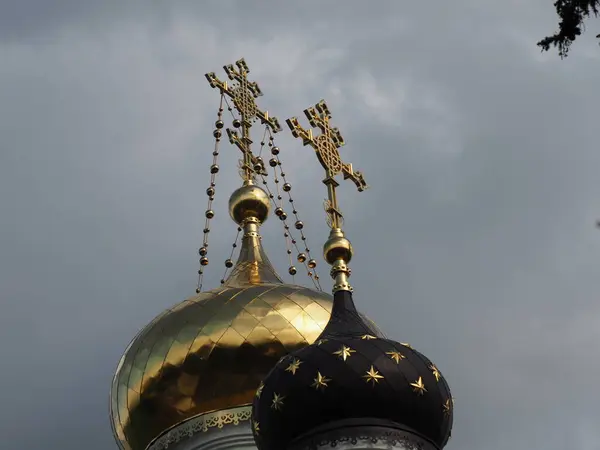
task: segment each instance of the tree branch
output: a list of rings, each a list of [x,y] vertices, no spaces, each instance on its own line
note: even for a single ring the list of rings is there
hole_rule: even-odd
[[[600,14],[600,0],[556,0],[554,4],[557,13],[560,19],[558,32],[551,36],[546,37],[536,44],[543,49],[541,51],[547,51],[552,47],[558,48],[558,53],[561,58],[565,58],[568,54],[570,48],[574,41],[582,34],[584,27],[584,21],[593,15],[597,18]],[[599,34],[596,38],[600,39]]]

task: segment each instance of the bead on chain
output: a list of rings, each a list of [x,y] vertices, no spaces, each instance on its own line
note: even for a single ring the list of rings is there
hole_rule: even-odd
[[[281,221],[286,221],[287,215],[283,209],[282,200],[283,198],[280,191],[279,181],[276,168],[278,164],[277,160],[271,157],[269,164],[273,169],[273,175],[277,193],[277,198],[275,201],[273,193],[268,194],[276,206],[275,213]],[[295,283],[295,276],[297,272],[297,268],[294,266],[291,247],[291,239],[287,224],[284,224],[284,234],[286,249],[289,261],[289,265],[288,272],[292,277],[293,282]],[[264,144],[264,139],[261,146],[261,151]],[[265,136],[266,134],[268,129],[265,129]]]
[[[269,145],[271,148],[271,153],[276,161],[277,163],[274,167],[279,168],[280,175],[283,182],[282,190],[287,193],[289,202],[292,206],[292,213],[294,214],[295,222],[295,229],[299,232],[305,247],[305,253],[300,251],[300,249],[296,246],[298,253],[297,258],[299,262],[304,264],[307,269],[309,277],[314,278],[320,291],[321,289],[319,278],[320,278],[316,270],[316,260],[311,256],[306,237],[303,231],[304,225],[299,216],[297,210],[293,204],[294,201],[291,195],[292,186],[287,180],[282,168],[282,163],[279,157],[280,149],[274,143],[274,138],[271,132],[267,129],[269,136]],[[292,244],[296,244],[295,240],[292,240]]]
[[[315,269],[316,265],[316,261],[311,257],[309,248],[308,247],[307,239],[303,231],[304,225],[299,216],[295,207],[294,206],[292,212],[296,220],[295,223],[295,227],[299,232],[301,236],[301,240],[305,243],[305,247],[306,255],[299,252],[298,259],[301,263],[308,258],[308,262],[307,264],[310,269]],[[294,201],[290,193],[292,188],[291,184],[287,182],[285,174],[282,169],[282,163],[278,156],[280,151],[278,147],[274,146],[274,139],[272,135],[270,135],[269,140],[272,147],[271,151],[274,156],[277,159],[281,177],[284,182],[283,187],[283,191],[287,193],[289,202],[293,205]],[[315,271],[315,276],[318,281],[319,278]]]
[[[269,188],[266,179],[262,175],[262,181],[265,188],[275,207],[275,213],[283,223],[287,250],[290,257],[290,264],[289,273],[293,275],[298,272],[291,262],[291,251],[288,245],[287,239],[290,239],[291,243],[295,248],[298,254],[297,257],[298,261],[305,266],[308,275],[317,289],[322,290],[319,280],[319,276],[316,271],[316,260],[311,257],[310,250],[307,245],[307,239],[303,232],[303,223],[299,218],[297,210],[293,206],[293,213],[296,219],[295,225],[295,229],[300,232],[301,238],[305,247],[303,253],[298,246],[297,241],[293,236],[290,228],[287,223],[287,215],[281,206],[277,202],[274,195]],[[281,168],[281,162],[278,156],[279,152],[279,148],[274,145],[274,138],[268,129],[269,136],[269,145],[273,158],[269,161],[269,165],[274,168],[274,181],[276,185],[278,194],[276,199],[281,202],[282,198],[279,188],[280,181],[277,175],[277,167],[279,167],[281,177],[284,182],[282,189],[288,194],[288,199],[292,207],[294,201],[290,194],[291,188],[291,184],[286,181],[285,174]]]
[[[276,208],[275,211],[276,216],[284,223],[284,234],[286,249],[289,261],[288,273],[292,276],[292,282],[295,283],[295,275],[297,274],[297,270],[293,263],[292,252],[290,244],[291,239],[284,222],[287,216],[283,210],[281,202],[282,198],[279,191],[279,183],[276,172],[274,172],[275,182],[278,190],[277,201],[272,193],[269,189],[263,175],[263,183],[265,186],[269,196]],[[265,130],[265,134],[261,143],[259,155],[261,154],[265,144],[264,140],[267,130]]]
[[[258,158],[260,158],[262,161],[262,155],[263,149],[265,145],[265,140],[267,136],[268,130],[269,132],[269,128],[270,127],[266,126],[260,144]]]
[[[306,267],[313,270],[314,277],[319,285],[319,289],[321,289],[319,281],[319,276],[316,271],[316,260],[311,255],[306,236],[305,236],[303,231],[304,225],[298,214],[298,212],[294,205],[292,211],[295,218],[295,228],[299,231],[301,238],[305,245],[305,249],[306,255],[298,250],[298,261],[305,264]],[[287,181],[285,173],[282,168],[282,164],[279,157],[280,149],[274,145],[274,138],[270,130],[266,130],[269,132],[269,144],[271,147],[271,154],[277,159],[280,175],[284,183],[283,186],[283,191],[287,193],[289,202],[293,205],[294,201],[290,193],[292,188],[291,184]],[[304,262],[308,259],[308,262]]]
[[[198,278],[196,291],[197,295],[201,292],[203,283],[205,267],[210,263],[207,255],[208,251],[208,237],[210,230],[210,222],[215,214],[212,208],[215,192],[215,185],[216,176],[219,171],[218,161],[219,149],[224,123],[222,119],[223,110],[224,94],[222,94],[215,124],[215,129],[213,133],[215,140],[212,165],[210,167],[210,185],[206,191],[208,198],[207,207],[205,213],[205,226],[203,232],[203,243],[199,250],[199,262],[200,266],[198,270]]]
[[[238,244],[239,237],[242,230],[242,229],[243,228],[239,227],[237,229],[237,233],[233,244],[232,245],[232,249],[228,259],[225,260],[225,270],[222,277],[220,282],[223,286],[227,277],[229,271],[234,265],[233,258],[236,248]]]
[[[301,251],[296,240],[293,236],[289,226],[287,224],[287,215],[282,206],[283,199],[280,190],[280,181],[277,175],[277,166],[283,182],[282,190],[287,193],[289,202],[293,205],[294,201],[290,194],[291,188],[291,184],[286,180],[285,175],[281,167],[281,162],[278,156],[279,152],[279,148],[273,145],[274,138],[270,129],[267,125],[260,144],[260,150],[257,158],[257,162],[260,167],[255,167],[255,172],[261,176],[265,188],[275,207],[275,213],[284,225],[284,236],[286,240],[286,251],[289,257],[290,265],[288,272],[293,278],[297,271],[293,263],[292,253],[290,243],[291,243],[297,252],[297,260],[305,266],[308,275],[317,289],[322,291],[319,280],[320,278],[316,270],[316,260],[311,257],[306,237],[303,232],[303,223],[299,218],[297,210],[293,207],[293,213],[295,217],[295,229],[299,232],[305,248]],[[269,160],[269,165],[274,168],[274,179],[277,189],[277,201],[268,186],[265,178],[266,172],[264,168],[265,165],[261,156],[267,135],[269,141],[268,145],[271,149],[271,153],[273,157]],[[241,125],[241,122],[236,116],[226,97],[222,97],[222,102],[224,101],[233,119],[233,126],[238,129]],[[215,162],[211,167],[211,187],[214,187],[212,178],[218,171],[218,167]],[[233,262],[230,257],[226,262],[226,271],[230,268],[229,265],[233,266]],[[210,231],[207,225],[205,228],[205,243],[206,241],[206,234]],[[221,285],[225,281],[226,272],[221,280]],[[213,175],[213,172],[212,166],[217,168]],[[221,105],[219,119],[223,110]],[[217,156],[219,151],[215,151],[213,155]],[[197,291],[201,288],[201,279]],[[215,132],[215,138],[220,140],[220,134],[218,139]],[[238,245],[234,242],[233,249]],[[206,264],[208,264],[208,259],[206,258]],[[198,272],[201,273],[202,269]]]
[[[233,121],[233,125],[235,128],[239,128],[241,126],[241,122],[235,115],[233,108],[229,103],[228,99],[225,96],[224,101],[225,103],[229,112],[232,117]]]

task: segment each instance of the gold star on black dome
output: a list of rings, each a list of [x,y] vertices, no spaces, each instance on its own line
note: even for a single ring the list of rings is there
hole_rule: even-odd
[[[451,410],[451,399],[446,399],[442,407],[443,409],[444,415],[447,417],[449,417]]]
[[[441,375],[439,371],[435,365],[431,363],[430,367],[429,367],[433,374],[437,382],[441,377]]]
[[[254,421],[253,424],[253,429],[254,433],[258,435],[260,431],[260,426],[258,421]]]
[[[349,347],[345,345],[341,345],[343,346],[338,350],[333,353],[333,354],[338,356],[345,361],[346,361],[347,358],[351,356],[351,354],[355,352],[355,350],[354,350]]]
[[[418,395],[423,395],[427,390],[422,380],[422,377],[419,377],[415,382],[411,383],[409,384]]]
[[[331,381],[331,380],[322,375],[320,372],[317,372],[317,375],[313,382],[311,386],[315,388],[317,390],[324,390],[327,386],[328,388],[328,382]]]
[[[273,409],[279,411],[282,409],[283,405],[283,401],[285,397],[280,395],[274,392],[271,407]]]
[[[256,391],[256,397],[259,398],[260,398],[261,395],[264,387],[264,383],[263,385],[262,381]]]
[[[372,365],[371,365],[370,369],[365,373],[367,374],[362,377],[365,378],[365,379],[367,383],[372,382],[373,386],[378,383],[380,382],[378,381],[384,378]]]
[[[365,340],[372,340],[377,339],[376,337],[369,334],[366,334],[360,337],[362,338],[360,339]]]
[[[401,353],[397,351],[390,351],[385,353],[394,361],[395,361],[397,365],[402,359],[405,359],[405,356]]]
[[[296,358],[293,358],[292,361],[285,370],[287,372],[289,372],[293,374],[291,375],[295,375],[296,371],[300,368],[299,367],[302,363],[303,362]]]

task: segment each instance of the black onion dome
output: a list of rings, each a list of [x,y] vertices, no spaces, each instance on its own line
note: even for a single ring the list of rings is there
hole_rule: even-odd
[[[256,393],[252,416],[255,439],[259,450],[281,450],[293,447],[329,423],[363,423],[366,428],[376,420],[431,443],[434,448],[442,448],[449,438],[453,419],[453,403],[448,385],[431,361],[408,345],[375,336],[372,329],[360,318],[349,291],[337,291],[334,296],[334,304],[330,320],[316,343],[283,357],[267,376]]]

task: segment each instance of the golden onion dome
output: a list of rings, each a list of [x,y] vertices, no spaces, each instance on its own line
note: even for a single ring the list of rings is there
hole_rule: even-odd
[[[128,450],[144,450],[154,438],[183,421],[202,414],[250,404],[261,381],[282,356],[314,342],[329,321],[333,298],[326,293],[295,285],[284,284],[269,261],[262,247],[258,231],[259,221],[245,216],[244,235],[238,260],[226,282],[219,288],[201,293],[178,304],[158,316],[135,337],[120,360],[111,388],[111,420],[114,434],[121,448]],[[249,195],[236,191],[232,197],[245,201],[262,197]],[[234,205],[229,208],[238,220],[246,214]]]

